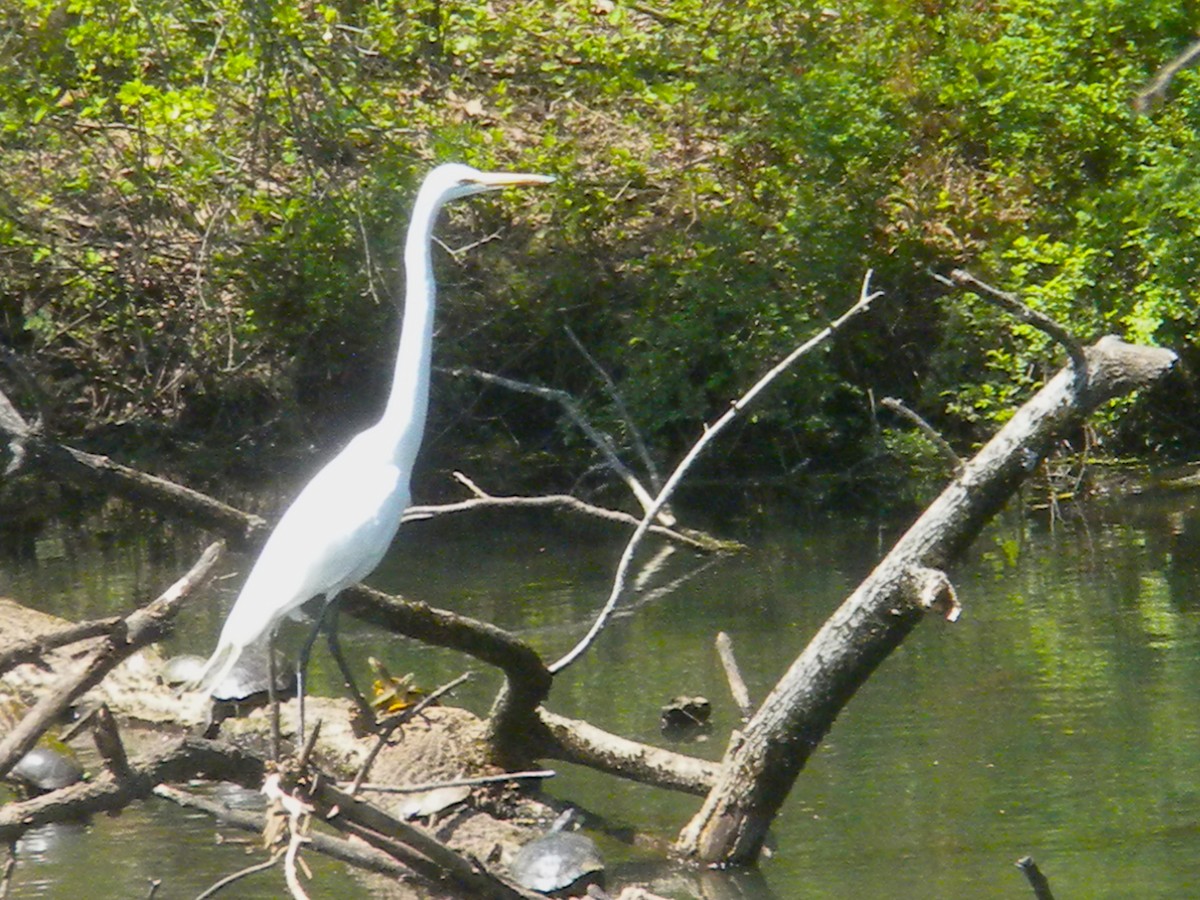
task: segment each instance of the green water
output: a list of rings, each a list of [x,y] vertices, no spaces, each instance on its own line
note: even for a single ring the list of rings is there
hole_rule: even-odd
[[[1183,495],[1092,506],[1081,519],[1054,528],[1012,515],[994,525],[952,574],[966,610],[957,624],[926,620],[855,698],[800,778],[772,834],[773,853],[756,876],[705,885],[709,896],[836,898],[1029,897],[1032,893],[1012,862],[1031,853],[1061,898],[1200,896],[1195,850],[1200,842],[1200,615],[1200,515]],[[766,514],[742,526],[749,552],[711,564],[680,551],[663,560],[593,651],[558,680],[548,706],[634,738],[663,743],[657,729],[658,707],[677,694],[704,694],[714,701],[715,730],[709,741],[680,748],[715,760],[737,719],[712,644],[718,630],[730,633],[754,698],[760,699],[820,623],[873,563],[892,535],[886,527],[828,520],[784,524]],[[606,530],[499,517],[409,526],[372,583],[515,629],[551,658],[568,649],[604,598],[620,545]],[[32,834],[18,845],[13,897],[144,896],[150,879],[162,879],[157,897],[188,897],[250,861],[244,846],[217,845],[212,820],[153,801],[82,827]],[[188,564],[199,542],[186,540],[150,551],[137,541],[99,549],[90,533],[58,530],[38,540],[36,561],[3,563],[0,593],[74,618],[121,610],[156,593]],[[669,839],[697,807],[692,799],[560,766],[550,789],[619,826],[634,825]],[[480,665],[344,622],[356,658],[373,654],[431,686]],[[222,580],[185,617],[170,650],[208,651],[239,581]],[[373,897],[371,889],[338,864],[317,864],[314,897]],[[615,863],[611,883],[665,872],[639,853],[605,842]],[[278,897],[285,891],[276,871],[245,881],[230,897]],[[482,672],[459,700],[482,711],[497,682]],[[314,681],[334,685],[329,659],[317,655]]]

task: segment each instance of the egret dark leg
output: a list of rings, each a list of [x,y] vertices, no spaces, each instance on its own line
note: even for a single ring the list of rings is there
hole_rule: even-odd
[[[335,596],[326,596],[314,626],[301,648],[297,661],[297,679],[296,686],[299,706],[298,711],[299,723],[298,744],[302,745],[305,738],[305,679],[307,668],[313,645],[329,614],[334,602]]]
[[[270,715],[271,733],[270,743],[272,759],[276,762],[280,760],[280,704],[277,687],[277,679],[275,649],[275,640],[276,630],[272,629],[268,635],[267,646],[268,670],[268,697],[270,708]]]
[[[349,690],[358,710],[364,729],[372,729],[375,723],[375,712],[357,687],[353,674],[341,650],[337,632],[339,619],[340,607],[334,607],[326,631],[327,644],[331,655],[337,664],[342,674],[346,686]]]

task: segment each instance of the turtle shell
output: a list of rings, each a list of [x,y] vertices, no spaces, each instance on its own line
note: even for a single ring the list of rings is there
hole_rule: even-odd
[[[65,753],[45,747],[35,747],[23,756],[10,770],[9,777],[41,792],[51,791],[74,784],[83,778],[83,770],[77,762]]]
[[[554,831],[526,844],[516,853],[509,866],[514,879],[523,886],[542,893],[553,894],[585,889],[588,884],[602,884],[604,864],[594,841],[584,835],[572,832]]]

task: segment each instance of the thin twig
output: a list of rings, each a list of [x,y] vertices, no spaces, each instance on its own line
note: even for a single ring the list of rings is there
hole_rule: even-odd
[[[9,854],[4,866],[3,872],[0,876],[0,900],[5,900],[9,895],[10,888],[14,871],[16,866],[15,841],[9,844]]]
[[[476,369],[451,369],[448,373],[459,376],[468,375],[490,384],[497,385],[516,392],[530,394],[558,404],[569,417],[599,451],[612,471],[627,485],[643,509],[648,509],[653,502],[653,498],[636,476],[619,457],[611,439],[594,426],[585,416],[574,397],[567,392],[557,388],[549,388],[524,382]],[[674,525],[674,518],[661,512],[657,517],[664,525]]]
[[[241,879],[273,867],[286,852],[285,848],[280,848],[273,852],[269,859],[237,871],[221,879],[197,896],[194,900],[206,900],[230,885]]]
[[[288,814],[289,838],[285,859],[285,878],[294,900],[310,900],[300,883],[296,869],[298,861],[297,855],[302,844],[307,843],[306,824],[313,811],[313,807],[298,797],[283,790],[280,773],[272,773],[264,780],[262,792],[272,803],[277,804]],[[319,731],[314,725],[313,732]]]
[[[662,482],[660,473],[643,440],[640,433],[627,408],[614,380],[586,348],[570,327],[566,325],[565,330],[568,337],[601,378],[615,410],[625,424],[636,453],[640,458],[655,491],[661,490]]]
[[[381,729],[377,739],[356,774],[349,789],[350,795],[355,795],[359,790],[374,761],[396,728],[410,720],[439,698],[470,679],[472,673],[466,672],[427,695],[418,703],[381,724]]]
[[[991,300],[1022,322],[1040,330],[1062,346],[1069,356],[1076,379],[1087,377],[1087,357],[1082,344],[1064,327],[1045,314],[1031,308],[1014,295],[983,282],[967,271],[956,269],[949,276],[956,286],[970,288],[983,297]]]
[[[297,768],[301,769],[305,767],[310,759],[321,729],[322,719],[317,719],[307,737],[301,753],[297,761]]]
[[[267,638],[268,688],[268,702],[270,710],[270,747],[271,759],[278,764],[281,757],[281,718],[279,690],[277,680],[277,662],[275,652],[275,629],[270,629]]]
[[[961,471],[964,463],[948,442],[942,437],[940,433],[921,416],[897,398],[887,397],[880,400],[880,405],[914,424],[931,442],[940,453],[950,464],[955,472]]]
[[[1200,57],[1200,40],[1194,42],[1179,55],[1161,68],[1149,84],[1135,96],[1133,103],[1134,109],[1139,113],[1145,114],[1152,105],[1162,99],[1175,75],[1184,68],[1195,63]]]
[[[554,770],[537,770],[521,772],[507,773],[495,775],[456,779],[410,785],[389,785],[366,783],[351,785],[350,794],[360,791],[394,794],[419,793],[445,788],[467,786],[471,787],[497,783],[525,780],[538,780],[553,777],[557,774]]]
[[[707,428],[669,477],[628,542],[620,560],[609,597],[588,633],[564,656],[547,668],[553,675],[568,666],[581,656],[605,625],[624,589],[626,577],[635,552],[658,511],[668,500],[692,464],[713,439],[777,377],[798,359],[823,343],[853,319],[866,312],[881,292],[870,292],[870,278],[872,273],[868,271],[864,277],[858,300],[840,317],[790,353],[763,376],[711,426]]]

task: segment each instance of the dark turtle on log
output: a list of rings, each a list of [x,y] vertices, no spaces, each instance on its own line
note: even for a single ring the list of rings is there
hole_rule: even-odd
[[[604,879],[604,862],[594,842],[584,835],[564,830],[571,817],[573,810],[568,809],[557,818],[546,834],[522,846],[508,866],[514,879],[523,886],[554,897],[578,897],[586,895],[591,884],[602,887]]]
[[[229,674],[211,690],[213,705],[205,736],[214,737],[220,722],[227,718],[235,717],[266,704],[269,699],[269,672],[265,652],[255,653],[247,652]],[[161,682],[170,687],[182,688],[196,682],[207,661],[204,657],[193,655],[181,655],[167,659],[158,677]],[[276,689],[281,699],[295,695],[295,674],[278,655],[276,661]]]
[[[47,747],[38,746],[26,753],[10,770],[8,778],[37,793],[43,793],[69,786],[82,780],[84,773],[82,768],[68,753]]]

